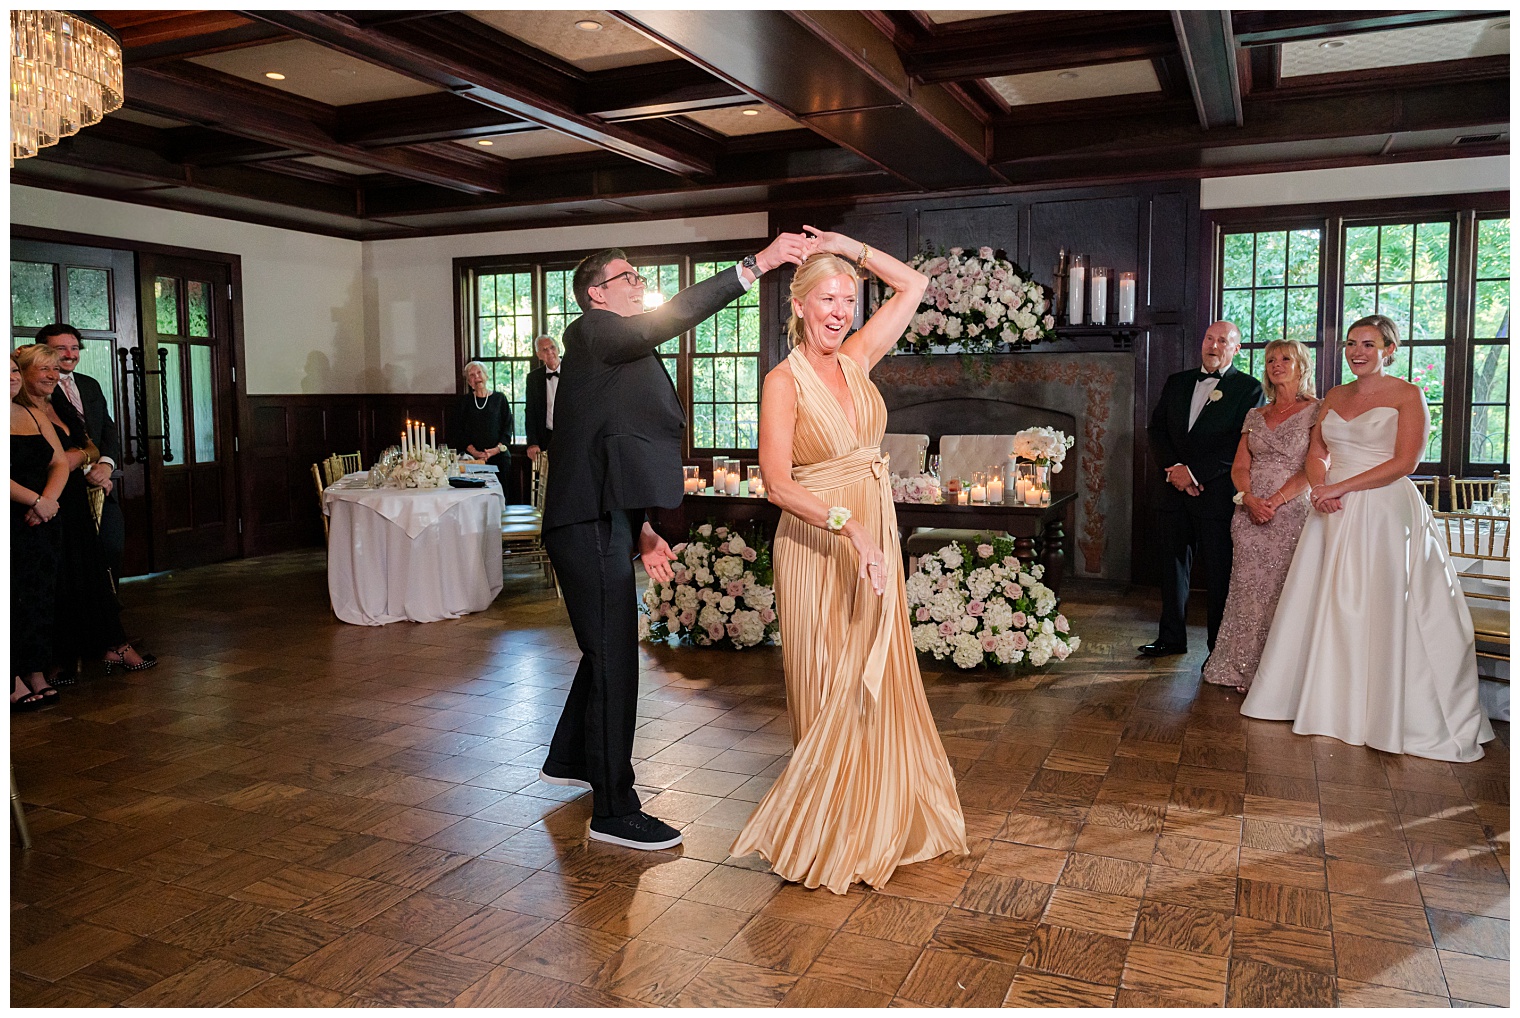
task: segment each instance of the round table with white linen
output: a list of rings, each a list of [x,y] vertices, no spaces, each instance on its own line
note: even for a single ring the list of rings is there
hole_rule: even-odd
[[[368,487],[366,472],[344,476],[323,492],[323,508],[330,518],[328,553],[328,583],[333,612],[344,622],[362,625],[382,625],[399,621],[431,622],[485,610],[503,587],[500,521],[504,506],[503,490],[495,481],[482,488],[409,489]]]

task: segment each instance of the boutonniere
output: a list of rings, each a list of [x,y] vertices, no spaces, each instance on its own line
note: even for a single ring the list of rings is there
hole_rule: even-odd
[[[1216,388],[1209,392],[1208,398],[1209,402],[1216,402],[1223,398],[1223,394]]]

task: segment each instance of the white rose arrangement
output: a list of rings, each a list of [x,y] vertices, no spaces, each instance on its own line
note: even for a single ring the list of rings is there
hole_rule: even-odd
[[[1013,452],[1015,457],[1043,466],[1050,466],[1052,473],[1060,472],[1067,451],[1074,446],[1075,439],[1047,425],[1025,429],[1015,434]]]
[[[757,534],[742,535],[726,527],[705,523],[693,528],[687,542],[674,546],[675,560],[671,564],[674,575],[670,583],[651,580],[643,595],[638,622],[639,639],[663,642],[672,636],[697,645],[746,649],[767,640],[780,643],[769,545]]]
[[[1052,659],[1064,660],[1082,645],[1065,616],[1058,612],[1058,597],[1042,581],[1044,566],[1028,565],[1015,558],[1013,538],[987,535],[976,545],[953,543],[924,558],[905,584],[914,646],[919,652],[932,654],[937,661],[948,657],[958,668],[971,669],[986,664],[1016,665],[1024,663],[1041,668]]]
[[[907,503],[936,504],[941,501],[941,489],[938,479],[927,473],[920,473],[905,475],[893,473],[890,477],[893,501]]]
[[[372,469],[380,474],[380,487],[406,488],[440,488],[448,485],[448,478],[458,473],[458,455],[455,450],[444,447],[436,448],[423,447],[410,449],[403,458],[399,448],[386,451]]]
[[[985,246],[970,252],[956,246],[947,253],[921,252],[909,264],[930,278],[918,312],[897,344],[896,351],[930,353],[933,346],[957,346],[966,354],[988,354],[1009,346],[1030,345],[1051,337],[1055,326],[1046,289],[1029,278],[1029,274],[999,252]]]

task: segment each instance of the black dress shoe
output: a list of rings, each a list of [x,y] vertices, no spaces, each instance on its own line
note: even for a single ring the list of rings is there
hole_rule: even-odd
[[[1156,641],[1137,648],[1139,655],[1146,657],[1158,657],[1185,654],[1188,649],[1184,646],[1177,646]]]
[[[589,839],[641,850],[659,850],[673,847],[682,843],[682,834],[663,822],[640,811],[619,817],[594,817],[590,823]]]

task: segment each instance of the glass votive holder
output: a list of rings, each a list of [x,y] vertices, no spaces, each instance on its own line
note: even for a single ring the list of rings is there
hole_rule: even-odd
[[[765,496],[765,488],[759,465],[754,464],[747,467],[748,491],[751,496],[761,497]]]
[[[690,494],[701,490],[698,465],[683,465],[683,477],[684,493]]]

